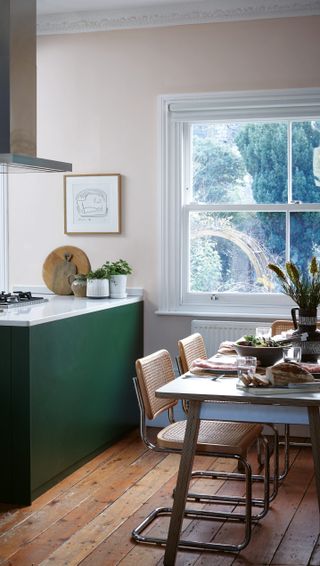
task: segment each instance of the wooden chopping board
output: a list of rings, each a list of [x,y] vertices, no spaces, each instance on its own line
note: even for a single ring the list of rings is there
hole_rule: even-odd
[[[43,265],[42,276],[47,287],[56,294],[61,295],[70,295],[72,292],[68,277],[73,274],[80,273],[86,274],[91,268],[89,260],[86,254],[79,248],[72,246],[62,246],[53,250],[47,257]]]

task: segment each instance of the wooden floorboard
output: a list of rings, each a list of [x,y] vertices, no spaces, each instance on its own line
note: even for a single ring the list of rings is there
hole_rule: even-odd
[[[179,463],[179,455],[150,452],[139,439],[138,431],[134,431],[96,457],[41,496],[30,507],[16,508],[6,505],[0,505],[0,566],[77,566],[155,566],[163,563],[164,547],[135,543],[131,537],[131,532],[151,510],[158,506],[171,506],[173,490]],[[205,552],[185,550],[178,552],[176,566],[320,566],[319,516],[314,481],[311,449],[294,447],[291,452],[291,464],[288,476],[281,484],[278,495],[266,517],[253,528],[252,538],[248,547],[239,553]],[[231,522],[199,521],[189,519],[184,522],[184,538],[221,541],[239,537],[242,527]],[[194,481],[193,489],[218,493],[243,493],[243,484],[239,482],[214,481],[207,479]],[[196,458],[195,465],[200,469],[232,468],[234,464],[230,461],[215,460],[207,458]],[[162,518],[148,529],[154,534],[165,537],[168,525],[168,518]],[[249,459],[255,467],[255,456],[252,452]],[[192,507],[204,508],[204,504],[188,504]]]

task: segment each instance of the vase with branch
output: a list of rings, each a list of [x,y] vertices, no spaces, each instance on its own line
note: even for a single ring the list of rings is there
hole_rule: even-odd
[[[298,306],[291,309],[291,314],[296,335],[300,337],[302,345],[302,357],[303,361],[317,361],[320,351],[320,333],[317,329],[317,308],[320,303],[320,270],[319,263],[314,255],[311,260],[306,273],[301,272],[293,262],[286,262],[284,270],[275,264],[271,263],[267,266],[276,275],[280,284],[282,292],[293,300]]]

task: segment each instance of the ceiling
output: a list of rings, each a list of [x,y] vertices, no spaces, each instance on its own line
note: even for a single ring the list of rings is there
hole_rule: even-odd
[[[320,0],[195,0],[191,1],[177,0],[37,0],[38,22],[38,34],[73,33],[91,31],[103,31],[115,29],[168,26],[185,24],[258,19],[320,15]]]

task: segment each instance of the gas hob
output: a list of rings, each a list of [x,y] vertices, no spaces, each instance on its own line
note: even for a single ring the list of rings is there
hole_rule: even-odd
[[[16,308],[20,307],[37,305],[48,301],[49,300],[42,297],[32,296],[32,293],[28,291],[27,292],[19,291],[12,293],[7,293],[3,291],[0,294],[0,310],[3,309]]]

